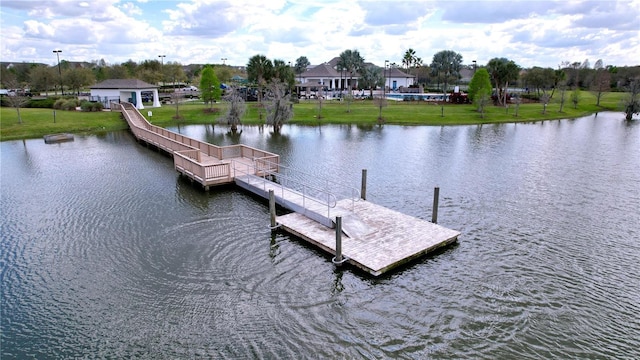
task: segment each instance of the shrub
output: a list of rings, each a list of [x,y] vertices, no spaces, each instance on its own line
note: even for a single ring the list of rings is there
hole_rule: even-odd
[[[27,103],[26,107],[31,108],[53,108],[56,100],[55,98],[46,98],[42,99],[32,99]]]
[[[83,101],[80,106],[81,107],[81,111],[86,112],[95,112],[102,111],[103,109],[103,104],[99,102]]]
[[[67,110],[74,111],[79,104],[77,99],[60,99],[56,100],[53,107],[54,109]]]

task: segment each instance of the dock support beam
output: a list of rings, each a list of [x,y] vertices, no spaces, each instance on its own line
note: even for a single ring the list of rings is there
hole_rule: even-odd
[[[367,173],[367,169],[362,169],[361,191],[361,198],[362,200],[366,200],[366,191]]]
[[[270,221],[270,227],[273,231],[277,226],[276,219],[276,209],[275,194],[273,189],[269,189],[269,201]]]
[[[434,190],[433,204],[432,215],[432,223],[436,224],[437,222],[438,213],[439,195],[439,187],[435,187]]]

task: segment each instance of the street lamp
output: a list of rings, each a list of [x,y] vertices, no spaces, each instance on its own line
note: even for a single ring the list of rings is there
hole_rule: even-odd
[[[161,67],[162,79],[162,83],[163,87],[165,85],[163,65],[163,61],[166,56],[167,55],[158,55],[159,58],[161,58]]]
[[[223,65],[225,65],[225,60],[226,62],[227,58],[221,58],[222,62],[223,60]]]
[[[385,60],[384,73],[383,71],[384,79],[384,83],[383,92],[385,98],[386,96],[387,78],[387,67],[389,63],[389,60]]]
[[[62,84],[61,69],[59,55],[62,51],[63,50],[53,50],[53,53],[56,53],[58,64],[59,75],[60,85],[62,95],[64,95],[63,90]],[[57,90],[53,90],[55,91],[55,95],[57,95]]]
[[[473,66],[473,71],[475,75],[476,70],[477,62],[476,60],[472,60]]]

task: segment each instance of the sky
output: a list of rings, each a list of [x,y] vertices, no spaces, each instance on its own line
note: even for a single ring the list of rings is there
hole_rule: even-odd
[[[556,68],[564,62],[583,62],[587,59],[592,66],[600,58],[605,65],[626,66],[640,65],[640,0],[551,0],[469,1],[447,0],[431,1],[413,0],[150,0],[0,0],[0,61],[57,64],[55,50],[61,50],[60,61],[104,61],[111,65],[129,61],[160,60],[166,63],[246,65],[250,57],[259,54],[293,63],[303,55],[314,65],[326,62],[348,49],[357,50],[366,61],[383,67],[386,59],[401,65],[404,53],[411,48],[426,64],[430,64],[434,54],[442,50],[452,50],[462,55],[464,64],[484,65],[494,57],[506,57],[524,68],[536,66]]]

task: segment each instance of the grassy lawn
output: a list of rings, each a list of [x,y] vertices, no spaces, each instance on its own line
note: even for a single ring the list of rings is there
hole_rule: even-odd
[[[624,93],[606,93],[601,100],[601,106],[597,108],[595,97],[592,93],[583,91],[576,109],[571,102],[569,92],[562,112],[560,113],[559,94],[554,95],[554,101],[548,105],[546,114],[542,114],[543,106],[539,103],[521,104],[516,118],[515,113],[515,104],[508,107],[487,106],[483,120],[474,105],[440,105],[421,102],[402,102],[388,101],[387,106],[382,109],[382,116],[386,124],[415,125],[462,125],[486,123],[523,122],[579,117],[600,111],[619,110]],[[20,109],[22,124],[18,123],[17,109],[2,107],[0,111],[0,140],[6,140],[41,137],[47,134],[64,132],[77,133],[95,133],[126,129],[127,125],[118,112],[85,112],[56,110],[54,123],[54,109]],[[304,125],[335,124],[346,124],[372,125],[377,124],[379,109],[372,101],[366,100],[353,101],[348,108],[347,102],[323,101],[320,119],[317,100],[308,100],[294,105],[294,117],[289,123]],[[147,108],[141,111],[153,124],[165,127],[180,124],[206,124],[216,122],[226,109],[226,103],[214,103],[214,112],[204,111],[209,107],[199,102],[180,103],[178,110],[181,120],[174,119],[176,112],[175,105],[164,105],[160,108]],[[243,124],[252,125],[263,124],[265,115],[255,103],[248,103],[247,110]],[[148,111],[152,111],[152,117],[148,116]]]

